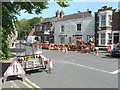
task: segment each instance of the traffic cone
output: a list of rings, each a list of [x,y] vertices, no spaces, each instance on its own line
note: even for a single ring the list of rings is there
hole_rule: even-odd
[[[96,47],[95,56],[98,56],[98,47]]]
[[[51,59],[49,59],[49,72],[53,71],[53,64]]]
[[[112,51],[111,50],[111,46],[112,45],[108,44],[108,52]]]

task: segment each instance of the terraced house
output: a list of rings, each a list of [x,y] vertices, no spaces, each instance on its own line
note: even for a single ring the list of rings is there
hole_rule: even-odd
[[[40,36],[41,38],[41,42],[43,42],[47,41],[50,43],[60,44],[69,43],[73,43],[73,42],[75,38],[77,39],[82,38],[83,42],[85,43],[89,43],[90,38],[93,38],[94,43],[95,41],[95,46],[100,47],[107,47],[109,43],[110,44],[118,44],[116,43],[120,42],[120,9],[112,9],[112,7],[107,6],[103,6],[96,12],[94,12],[94,16],[92,16],[92,12],[88,9],[87,11],[83,12],[78,11],[78,12],[68,15],[64,15],[66,14],[62,11],[57,10],[54,17],[47,18],[45,19],[42,17],[40,17],[40,20],[41,22],[35,25],[35,31],[36,35]],[[74,44],[78,44],[78,41],[75,41]]]
[[[56,22],[54,23],[55,29],[54,34],[55,32],[54,40],[55,38],[55,43],[57,44],[72,43],[72,42],[76,37],[76,39],[83,38],[81,39],[85,42],[83,43],[87,43],[89,42],[89,38],[94,37],[94,17],[90,14],[93,13],[89,10],[88,10],[84,12],[77,11],[79,12],[72,14],[68,15],[64,15],[64,13],[62,10],[62,15],[59,16],[62,16],[61,19],[60,19]],[[75,42],[73,43],[76,44],[79,42],[77,41]]]
[[[104,7],[100,7],[102,8],[97,10],[99,11],[95,12],[95,44],[96,46],[105,47],[109,45],[107,44],[118,44],[116,43],[120,42],[120,10],[118,9],[119,10],[115,9],[111,9],[113,8],[108,6],[102,6]]]

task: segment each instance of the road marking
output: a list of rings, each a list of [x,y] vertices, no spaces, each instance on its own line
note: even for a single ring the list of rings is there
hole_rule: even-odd
[[[16,88],[18,88],[18,90],[21,90],[19,86],[12,81],[9,81],[14,85],[10,87],[13,88],[13,86]]]
[[[25,82],[20,81],[23,83],[23,84],[29,88],[32,88],[30,85]]]
[[[105,70],[95,68],[83,65],[70,62],[66,61],[62,61],[65,63],[71,64],[77,66],[85,68],[94,70],[99,71],[110,74],[116,74],[120,72],[120,69],[110,72]]]
[[[23,84],[29,88],[33,88],[31,89],[35,90],[35,88],[39,89],[40,90],[45,90],[41,88],[37,85],[31,81],[27,78],[25,76],[26,83],[25,81],[23,82],[21,81]],[[32,85],[32,86],[31,87],[31,85]],[[35,87],[32,87],[33,86]]]
[[[40,87],[32,82],[27,78],[25,78],[25,80],[36,88],[40,88]]]
[[[116,70],[110,73],[114,74],[118,74],[120,71],[120,69]]]

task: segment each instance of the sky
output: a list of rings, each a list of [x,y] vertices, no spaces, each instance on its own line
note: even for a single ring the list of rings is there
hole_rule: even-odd
[[[111,6],[114,8],[112,9],[118,8],[118,2],[69,2],[69,5],[71,6],[64,8],[60,7],[56,2],[49,2],[48,8],[49,6],[49,8],[42,11],[42,14],[36,15],[37,14],[32,14],[24,13],[24,11],[21,11],[20,14],[22,15],[18,16],[17,16],[19,20],[25,18],[26,19],[30,19],[34,17],[40,17],[41,16],[45,18],[51,17],[55,16],[55,13],[58,9],[59,11],[63,10],[65,15],[74,14],[72,13],[77,13],[77,11],[81,11],[82,12],[87,11],[87,9],[91,10],[92,11],[92,15],[94,16],[94,12],[98,12],[96,11],[101,8],[101,7],[105,5]]]

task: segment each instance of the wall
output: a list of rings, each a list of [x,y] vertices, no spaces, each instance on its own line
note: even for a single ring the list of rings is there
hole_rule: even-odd
[[[55,31],[55,43],[58,44],[60,43],[60,39],[59,35],[67,35],[67,37],[65,37],[65,43],[69,43],[69,37],[72,37],[72,41],[74,37],[72,36],[74,35],[78,33],[78,34],[82,34],[83,36],[83,40],[86,44],[87,40],[87,35],[94,35],[94,18],[92,17],[86,17],[88,18],[80,19],[82,18],[69,20],[56,22],[54,23]],[[81,32],[77,32],[77,24],[78,24],[81,23]],[[62,24],[65,28],[65,32],[64,33],[60,33],[61,27]]]

